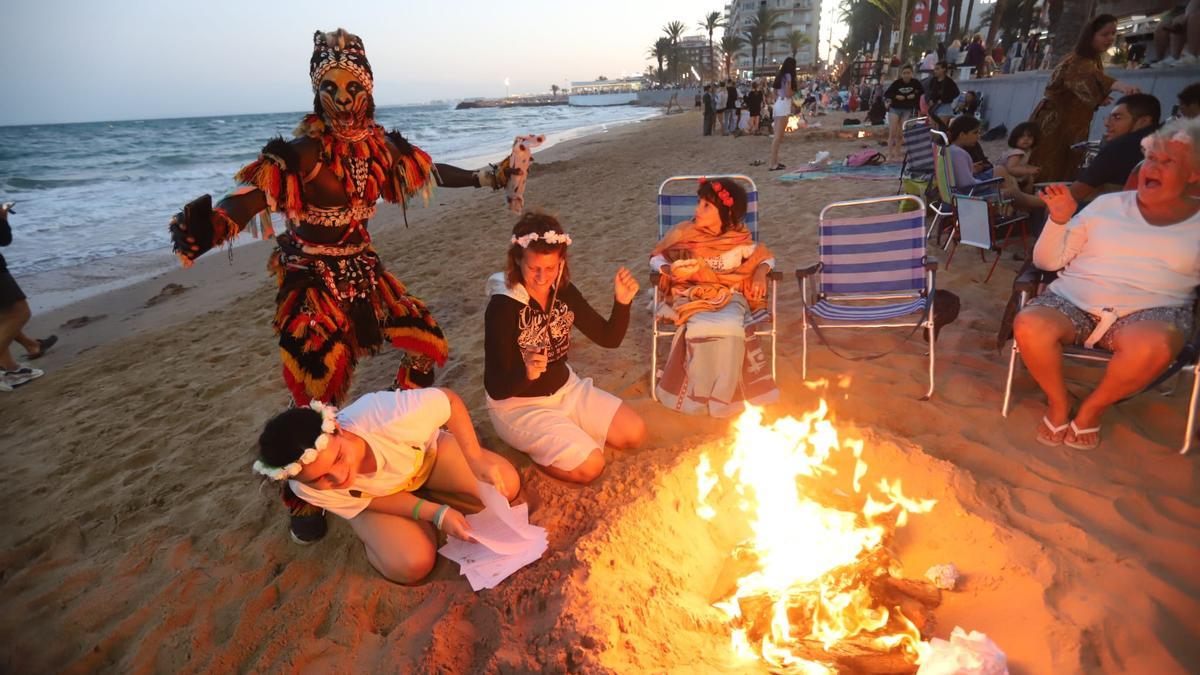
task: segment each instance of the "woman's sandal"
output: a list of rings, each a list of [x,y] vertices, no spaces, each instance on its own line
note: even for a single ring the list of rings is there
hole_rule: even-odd
[[[1043,416],[1039,429],[1043,427],[1050,431],[1050,436],[1044,436],[1040,433],[1035,434],[1036,440],[1040,443],[1047,446],[1057,446],[1063,443],[1068,428],[1072,426],[1073,422],[1068,422],[1058,426],[1054,425],[1047,416]]]
[[[1069,424],[1069,434],[1063,438],[1063,443],[1067,446],[1079,450],[1092,450],[1096,448],[1100,445],[1101,441],[1099,433],[1101,427],[1097,426],[1092,428],[1081,429],[1076,425],[1074,419]],[[1080,435],[1086,435],[1089,434],[1095,434],[1095,441],[1091,443],[1082,443],[1077,440]]]
[[[785,164],[780,163],[768,169],[768,171],[777,171],[786,168]]]
[[[56,335],[52,335],[46,338],[42,338],[37,340],[40,349],[35,353],[30,353],[26,355],[26,359],[35,360],[41,358],[53,345],[57,343],[58,339]]]

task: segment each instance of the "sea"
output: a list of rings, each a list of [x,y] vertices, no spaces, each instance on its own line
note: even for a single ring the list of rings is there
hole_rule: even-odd
[[[0,251],[15,278],[106,260],[119,263],[119,256],[170,248],[167,221],[189,201],[207,192],[216,200],[236,187],[232,177],[239,168],[254,159],[267,140],[280,134],[288,139],[304,112],[0,127],[0,202],[16,202],[9,219],[15,241]],[[399,129],[409,141],[430,153],[436,162],[474,168],[504,157],[518,134],[543,133],[553,142],[601,132],[613,126],[639,121],[659,114],[657,109],[632,106],[594,107],[569,106],[453,109],[453,104],[380,106],[375,119],[388,129]]]

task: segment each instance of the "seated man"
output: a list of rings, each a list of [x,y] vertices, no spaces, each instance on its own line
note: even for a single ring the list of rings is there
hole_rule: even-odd
[[[1039,269],[1060,272],[1056,280],[1017,315],[1013,326],[1015,339],[1026,367],[1048,398],[1048,407],[1037,429],[1037,441],[1049,445],[1064,443],[1075,449],[1092,449],[1100,444],[1100,419],[1110,405],[1143,389],[1167,368],[1193,330],[1193,305],[1200,274],[1197,246],[1200,234],[1200,120],[1184,120],[1171,122],[1145,140],[1145,162],[1139,173],[1138,189],[1099,196],[1078,214],[1070,189],[1060,184],[1049,185],[1042,194],[1051,216],[1035,247],[1032,260]],[[1114,354],[1101,381],[1072,414],[1062,366],[1063,345],[1081,345],[1109,350]]]
[[[1194,82],[1179,92],[1178,97],[1177,116],[1190,119],[1200,117],[1200,82]]]
[[[1141,141],[1159,127],[1161,112],[1159,101],[1152,95],[1140,93],[1123,96],[1105,120],[1104,145],[1092,161],[1070,186],[1071,195],[1077,204],[1085,204],[1098,195],[1122,189],[1136,165],[1143,160]]]

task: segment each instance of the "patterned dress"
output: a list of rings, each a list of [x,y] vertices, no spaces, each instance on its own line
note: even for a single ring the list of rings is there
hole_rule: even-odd
[[[1036,106],[1030,121],[1038,125],[1041,137],[1031,154],[1029,164],[1039,167],[1038,181],[1057,181],[1070,180],[1082,157],[1081,151],[1071,151],[1070,146],[1086,140],[1094,112],[1108,96],[1116,79],[1106,75],[1099,58],[1083,58],[1073,53],[1065,58],[1053,72],[1040,103]]]

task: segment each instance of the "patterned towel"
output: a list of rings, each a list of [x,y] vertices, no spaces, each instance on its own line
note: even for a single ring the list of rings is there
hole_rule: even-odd
[[[531,150],[544,142],[545,136],[540,134],[536,135],[530,135],[516,136],[510,157],[510,169],[511,173],[506,188],[506,200],[509,208],[513,213],[521,214],[523,210],[524,197],[523,196],[529,167],[532,162],[532,155]]]

